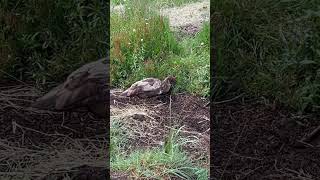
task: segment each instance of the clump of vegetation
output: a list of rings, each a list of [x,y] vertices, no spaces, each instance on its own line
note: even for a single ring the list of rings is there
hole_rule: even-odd
[[[168,75],[173,75],[177,77],[177,91],[186,91],[190,93],[204,96],[208,96],[209,92],[209,53],[209,34],[210,30],[208,22],[204,27],[195,37],[191,37],[178,41],[174,32],[170,29],[168,19],[159,15],[156,11],[143,1],[131,1],[125,3],[125,14],[119,14],[115,13],[111,14],[111,81],[113,86],[122,87],[126,87],[138,80],[148,77],[154,77],[163,78]]]
[[[159,65],[159,74],[173,74],[177,76],[177,84],[175,88],[176,91],[184,92],[184,91],[188,92],[192,94],[199,95],[206,97],[209,95],[210,81],[210,45],[209,38],[210,30],[209,23],[205,23],[202,30],[194,37],[190,37],[182,40],[180,43],[183,48],[183,54],[170,56],[166,62]]]
[[[320,55],[319,51],[320,29],[319,2],[314,0],[310,1],[281,1],[277,2],[269,0],[265,1],[227,1],[219,0],[212,3],[217,30],[217,37],[216,41],[218,50],[217,69],[219,78],[231,82],[238,82],[236,91],[246,91],[256,96],[263,96],[285,104],[302,112],[311,110],[315,111],[319,110],[320,102]]]
[[[164,60],[170,53],[177,54],[179,53],[181,49],[174,36],[170,31],[169,25],[167,19],[156,14],[153,11],[147,10],[145,5],[141,3],[134,4],[135,9],[128,3],[127,7],[131,7],[133,8],[126,8],[126,15],[114,14],[111,15],[111,76],[112,84],[123,85],[127,85],[146,75],[155,76],[156,67],[159,62]]]
[[[185,141],[180,140],[178,135],[179,131],[171,131],[166,139],[164,147],[158,147],[151,149],[137,150],[133,152],[130,152],[130,147],[127,147],[127,141],[128,134],[127,134],[124,126],[120,123],[121,121],[116,119],[112,119],[111,124],[111,152],[110,150],[111,158],[111,167],[113,171],[118,171],[127,173],[134,178],[143,178],[160,179],[172,177],[178,177],[184,179],[192,179],[203,180],[208,179],[208,170],[204,168],[200,167],[195,167],[194,163],[189,160],[186,154],[182,151],[181,147]]]
[[[0,6],[0,42],[0,70],[7,73],[1,73],[1,78],[10,78],[14,77],[21,80],[30,80],[34,81],[39,85],[43,85],[49,82],[55,82],[59,81],[76,68],[85,63],[106,56],[108,40],[108,25],[107,18],[109,10],[108,5],[105,1],[94,1],[90,2],[83,0],[68,1],[62,0],[53,1],[47,0],[30,0],[14,1],[2,0]]]

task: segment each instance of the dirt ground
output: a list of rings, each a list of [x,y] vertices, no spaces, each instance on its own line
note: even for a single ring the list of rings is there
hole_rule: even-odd
[[[168,133],[170,128],[180,128],[180,137],[197,139],[192,143],[188,143],[183,146],[183,150],[187,152],[189,158],[200,163],[204,167],[209,168],[209,162],[210,124],[210,112],[208,107],[206,107],[207,100],[186,94],[176,94],[171,97],[171,103],[169,96],[162,98],[157,97],[144,99],[134,97],[132,98],[123,98],[117,94],[122,91],[115,92],[111,91],[112,94],[110,99],[111,111],[111,117],[119,116],[121,114],[123,122],[126,126],[126,130],[129,131],[130,146],[133,147],[133,151],[136,149],[142,149],[152,147],[159,147],[159,145],[163,145],[164,138]],[[121,179],[119,176],[120,172],[111,172],[113,179]]]
[[[176,127],[183,127],[182,132],[192,134],[198,135],[205,139],[205,140],[209,140],[210,126],[210,112],[209,107],[205,107],[207,100],[194,96],[182,93],[171,96],[171,106],[169,97],[163,99],[156,97],[152,98],[142,99],[136,97],[128,98],[124,98],[116,96],[111,96],[110,100],[111,110],[115,108],[126,109],[128,110],[128,106],[132,106],[129,109],[136,105],[145,107],[149,112],[152,111],[153,113],[151,118],[156,122],[159,132],[158,140],[162,141],[167,128],[175,126]],[[141,113],[137,112],[130,113],[130,116],[137,121],[142,121],[146,118],[149,118],[145,115],[138,115],[143,113]],[[143,137],[139,137],[136,142],[140,147],[149,145]],[[153,138],[154,141],[158,141],[157,140]],[[156,129],[150,129],[152,131]],[[144,131],[148,129],[144,129]]]
[[[20,179],[23,177],[27,179],[61,179],[63,177],[70,177],[70,179],[81,179],[87,176],[97,175],[103,179],[106,177],[107,153],[106,147],[107,122],[103,119],[96,119],[86,114],[76,113],[69,115],[58,112],[46,112],[28,108],[30,104],[41,94],[31,86],[27,84],[11,83],[0,83],[0,157],[1,161],[0,165],[1,179],[7,178]]]
[[[280,106],[270,106],[260,102],[255,101],[251,102],[235,102],[224,104],[214,105],[212,112],[212,130],[213,134],[211,144],[211,148],[213,159],[212,172],[213,179],[253,179],[269,180],[295,179],[308,180],[320,178],[320,146],[308,147],[302,148],[296,147],[296,141],[301,139],[306,134],[314,130],[320,123],[320,115],[312,115],[300,116]]]

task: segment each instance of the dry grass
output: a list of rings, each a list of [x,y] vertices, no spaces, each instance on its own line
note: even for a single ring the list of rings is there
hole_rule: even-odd
[[[158,141],[162,139],[166,129],[161,128],[161,123],[157,121],[154,117],[156,115],[154,111],[145,106],[141,105],[128,105],[122,108],[113,106],[111,108],[111,120],[116,119],[121,121],[122,127],[126,129],[127,133],[127,138],[131,140],[132,143],[137,141],[141,142],[141,140],[145,141],[145,146],[152,146],[162,144]]]
[[[72,138],[68,135],[57,132],[55,133],[51,133],[22,124],[25,123],[12,118],[12,123],[4,123],[7,124],[12,124],[12,133],[7,136],[0,139],[0,179],[39,179],[57,174],[62,174],[73,171],[70,169],[86,165],[96,167],[107,167],[108,161],[106,150],[107,148],[107,139],[99,137],[95,138],[76,138],[78,139]],[[27,121],[27,119],[40,115],[45,112],[30,108],[27,106],[39,96],[40,91],[29,85],[24,84],[22,85],[4,86],[0,87],[0,114],[4,114],[5,111],[11,111],[18,119]],[[31,133],[36,134],[44,138],[48,138],[49,142],[45,143],[38,142],[27,135]],[[52,116],[61,117],[61,113],[46,111],[48,113]],[[0,121],[9,120],[1,116],[0,116]]]
[[[27,85],[16,85],[12,86],[8,86],[0,87],[0,110],[3,110],[7,108],[20,109],[26,108],[20,104],[26,103],[30,103],[33,101],[30,99],[33,99],[39,95],[39,91],[38,91],[34,88]]]
[[[9,142],[5,140],[0,140],[0,159],[5,163],[1,166],[7,166],[8,170],[4,172],[0,172],[1,177],[15,177],[18,179],[22,177],[28,177],[31,179],[42,178],[49,175],[58,174],[69,172],[73,168],[79,167],[83,165],[88,165],[94,167],[106,167],[107,159],[105,151],[107,147],[103,145],[106,141],[100,141],[103,146],[97,146],[92,139],[72,139],[66,136],[64,137],[60,137],[56,145],[44,147],[38,147],[31,145],[34,148],[29,148],[16,143]]]

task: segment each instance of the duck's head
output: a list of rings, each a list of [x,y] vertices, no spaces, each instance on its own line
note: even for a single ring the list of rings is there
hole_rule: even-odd
[[[163,93],[164,92],[168,92],[175,86],[176,82],[176,77],[169,75],[171,76],[166,77],[163,81],[161,86],[162,86]]]
[[[169,82],[171,85],[175,85],[176,81],[176,77],[169,75],[171,76],[166,77],[164,80],[165,82]]]

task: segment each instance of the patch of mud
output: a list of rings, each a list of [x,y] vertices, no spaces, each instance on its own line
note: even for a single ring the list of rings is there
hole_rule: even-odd
[[[295,145],[296,141],[301,139],[304,135],[310,132],[319,126],[320,115],[299,116],[280,106],[276,106],[272,107],[258,102],[248,102],[246,103],[234,102],[227,104],[214,105],[213,110],[213,136],[212,143],[213,169],[212,174],[215,179],[229,180],[230,179],[261,179],[266,180],[279,179],[319,179],[320,175],[320,151],[319,147],[313,147],[297,148]]]

